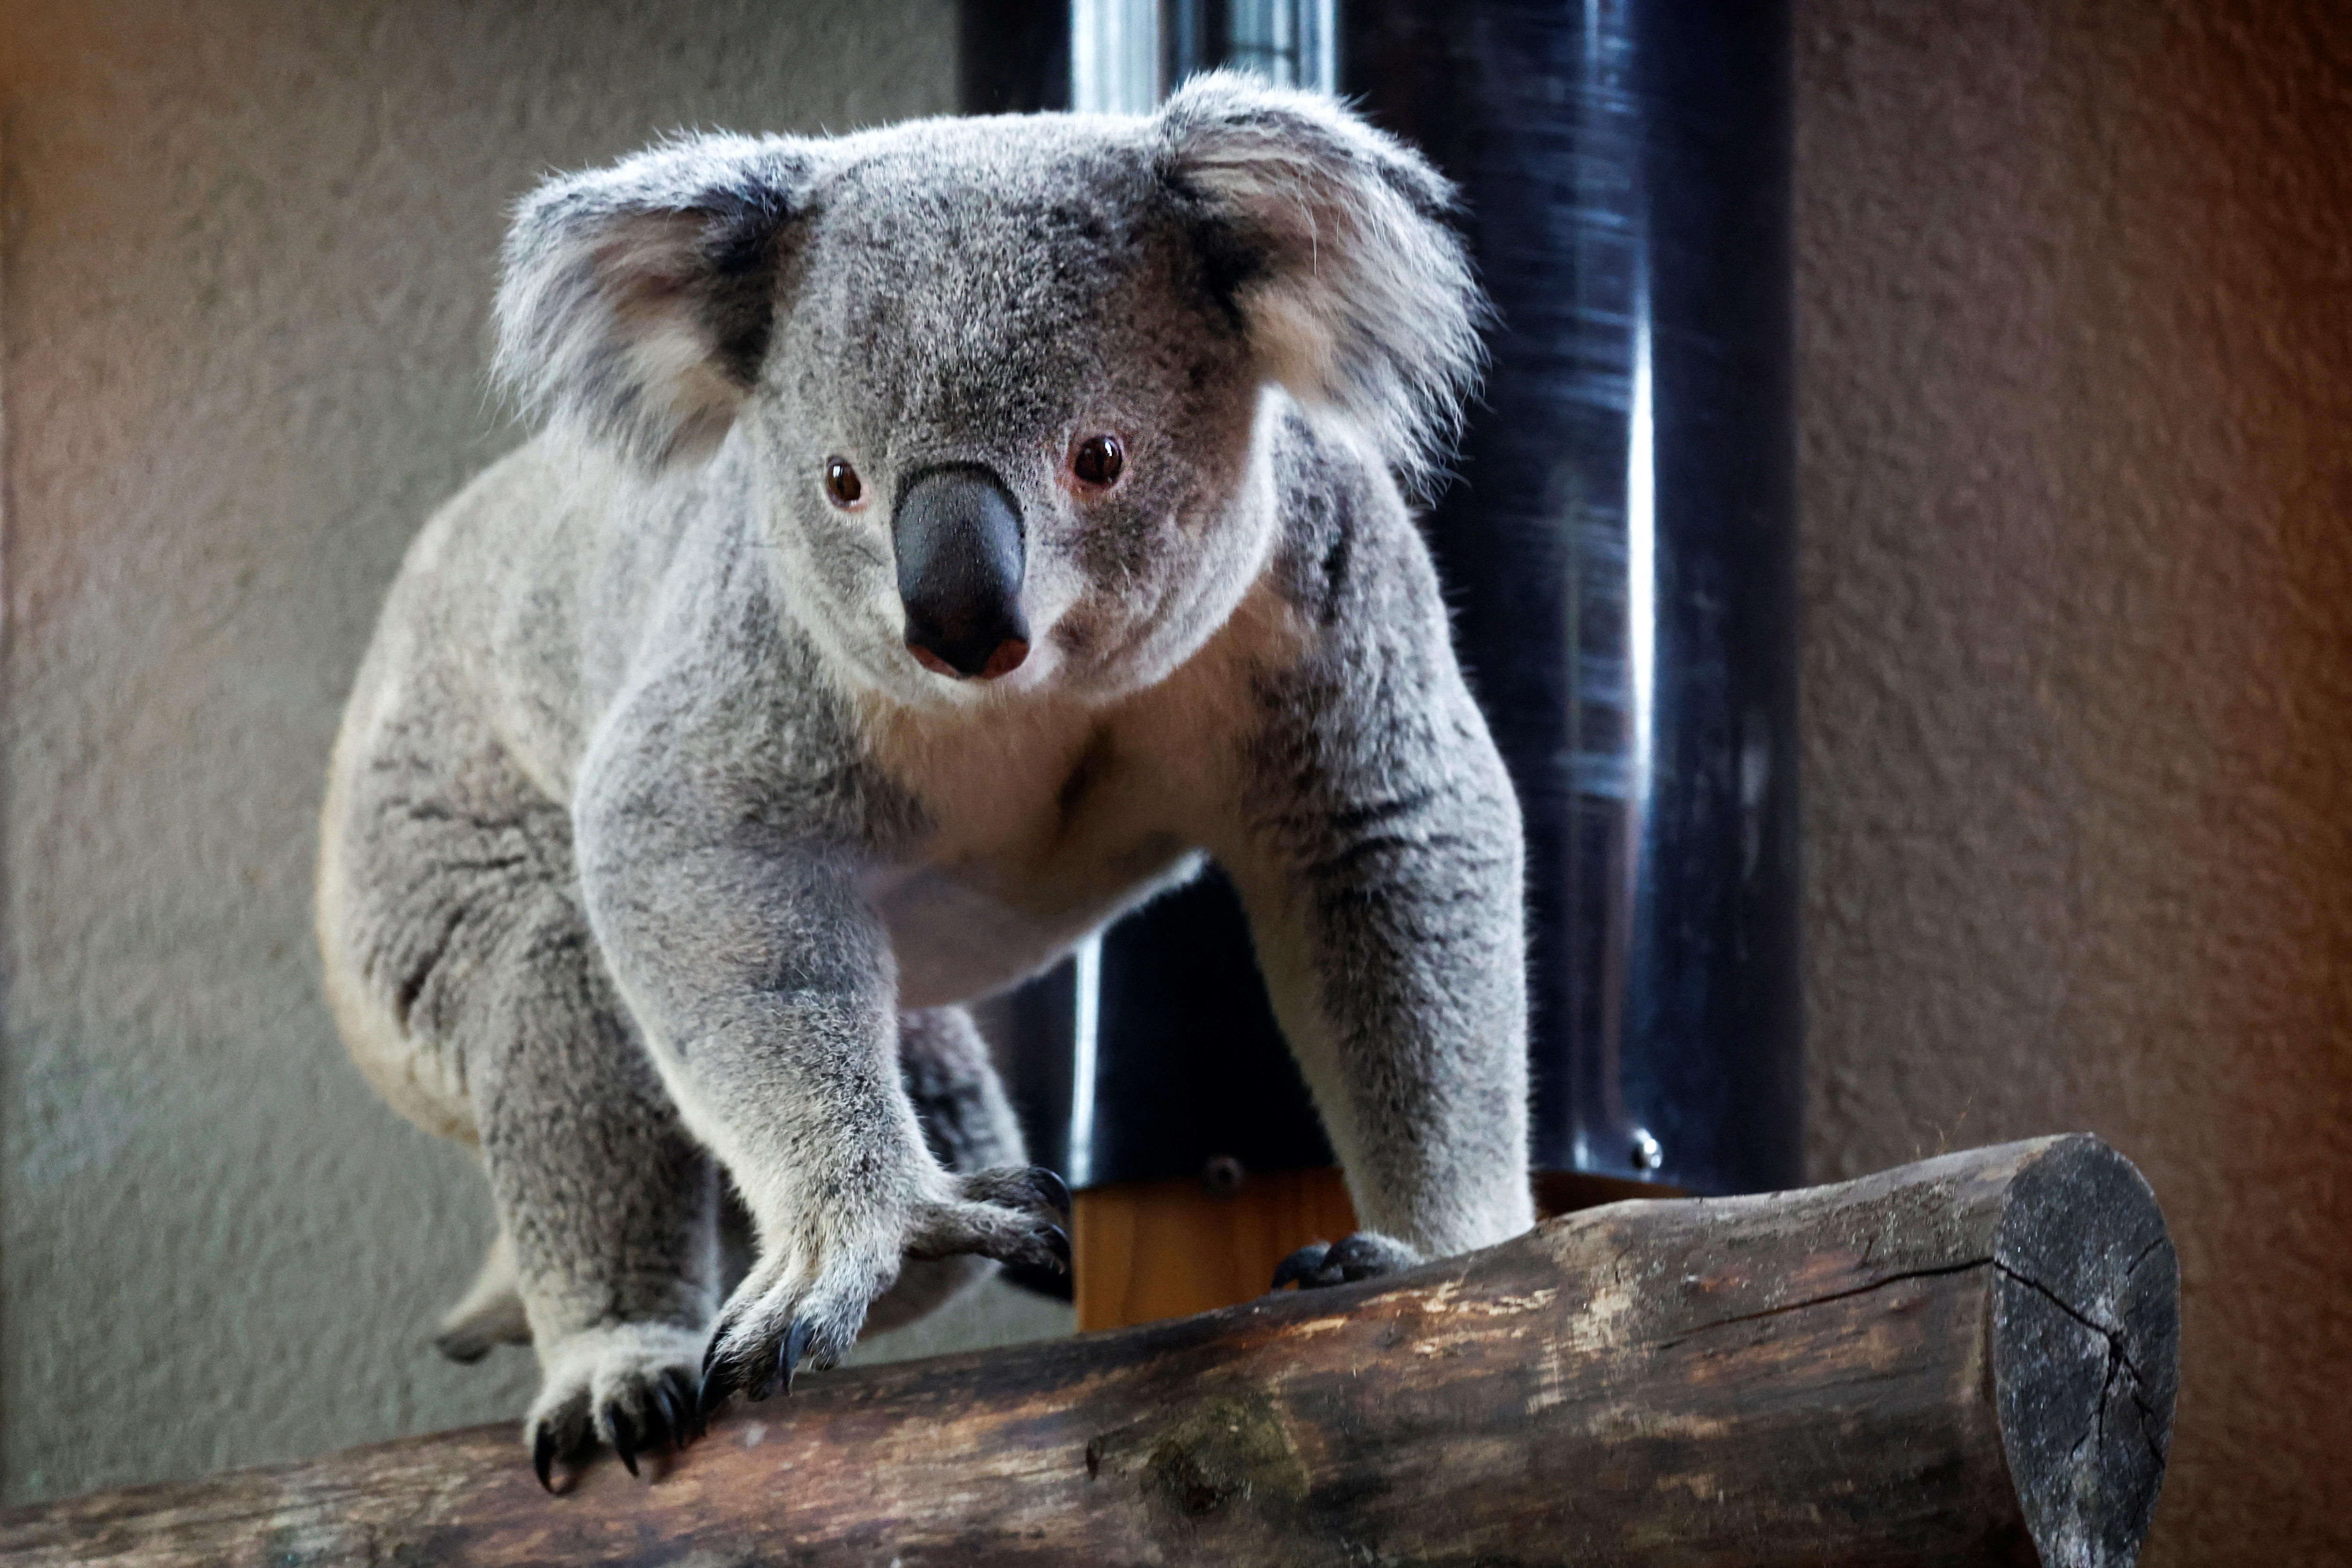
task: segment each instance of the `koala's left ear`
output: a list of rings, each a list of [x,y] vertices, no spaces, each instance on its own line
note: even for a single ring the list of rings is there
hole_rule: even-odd
[[[1452,186],[1415,150],[1373,128],[1328,98],[1274,87],[1234,72],[1194,77],[1169,99],[1157,118],[1160,174],[1177,191],[1203,205],[1223,246],[1238,247],[1236,300],[1268,374],[1303,402],[1333,407],[1361,427],[1408,483],[1424,485],[1454,437],[1484,361],[1478,329],[1488,313],[1460,239],[1444,221],[1455,205]]]
[[[554,179],[520,204],[505,247],[498,302],[498,377],[530,411],[552,414],[648,468],[716,448],[755,382],[772,335],[781,259],[815,174],[813,145],[794,139],[707,136],[660,146],[606,169]]]

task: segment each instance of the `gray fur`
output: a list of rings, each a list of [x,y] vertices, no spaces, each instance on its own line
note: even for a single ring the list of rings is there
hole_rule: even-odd
[[[756,1392],[799,1322],[813,1366],[837,1360],[865,1323],[911,1316],[976,1275],[975,1258],[1045,1262],[1055,1239],[963,1001],[1003,989],[1213,855],[1242,889],[1281,1019],[1314,1089],[1380,1266],[1490,1244],[1528,1226],[1520,833],[1514,795],[1455,666],[1433,572],[1401,492],[1444,447],[1475,363],[1478,302],[1429,166],[1326,100],[1216,76],[1186,87],[1155,117],[925,121],[828,141],[701,138],[550,184],[519,211],[499,300],[501,374],[551,424],[448,505],[413,546],[354,691],[332,766],[320,863],[320,931],[337,1016],[363,1070],[420,1124],[481,1144],[511,1256],[511,1288],[547,1376],[528,1427],[569,1449],[636,1432],[701,1356]],[[904,648],[888,516],[907,476],[944,461],[985,467],[1024,513],[1028,661],[986,683],[929,674]],[[461,1351],[516,1333],[498,1258],[448,1327]],[[1126,475],[1098,496],[1065,480],[1067,454],[1099,430],[1125,441]],[[829,458],[854,461],[873,504],[842,511],[821,487]],[[748,1215],[755,1244],[730,1268],[728,1211]]]

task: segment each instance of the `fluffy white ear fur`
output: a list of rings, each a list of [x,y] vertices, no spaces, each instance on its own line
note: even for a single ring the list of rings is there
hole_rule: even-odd
[[[609,169],[556,178],[520,203],[506,243],[498,306],[497,377],[530,412],[565,421],[648,468],[708,453],[723,438],[756,378],[772,325],[780,250],[814,174],[812,145],[788,138],[706,137],[652,149]]]
[[[1447,451],[1485,360],[1478,331],[1488,312],[1460,240],[1444,220],[1455,207],[1453,188],[1418,152],[1367,124],[1328,98],[1275,87],[1239,74],[1217,71],[1188,80],[1161,108],[1157,121],[1162,175],[1230,222],[1255,266],[1236,299],[1269,375],[1302,402],[1335,410],[1358,426],[1410,485],[1424,489]]]

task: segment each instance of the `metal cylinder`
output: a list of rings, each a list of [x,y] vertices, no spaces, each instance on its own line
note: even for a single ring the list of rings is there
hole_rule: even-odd
[[[1766,0],[1390,1],[1345,10],[1343,85],[1370,117],[1424,148],[1463,190],[1465,228],[1499,319],[1484,402],[1465,436],[1457,480],[1428,515],[1427,533],[1454,602],[1459,648],[1520,792],[1529,840],[1535,1149],[1537,1165],[1727,1193],[1801,1181],[1793,451],[1789,204],[1790,74],[1787,7]]]

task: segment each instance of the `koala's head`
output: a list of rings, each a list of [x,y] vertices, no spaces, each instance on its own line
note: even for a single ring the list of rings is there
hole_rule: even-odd
[[[858,683],[925,706],[1043,690],[1107,698],[1160,679],[1214,632],[1264,564],[1274,526],[1265,435],[1276,388],[1412,485],[1449,439],[1478,361],[1478,295],[1446,216],[1452,191],[1419,155],[1325,100],[1219,74],[1193,80],[1150,118],[1042,116],[923,121],[837,139],[694,138],[542,187],[518,213],[499,302],[501,374],[530,401],[646,470],[695,463],[736,442],[755,476],[762,529],[793,611]]]

